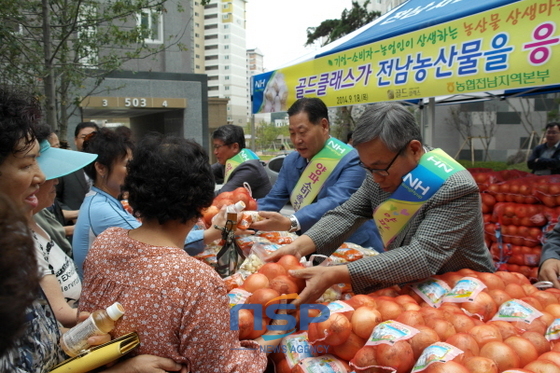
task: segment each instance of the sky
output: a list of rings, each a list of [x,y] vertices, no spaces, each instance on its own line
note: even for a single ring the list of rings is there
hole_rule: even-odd
[[[351,8],[352,0],[248,0],[246,7],[246,49],[258,48],[264,54],[264,66],[266,71],[273,70],[288,63],[309,52],[313,47],[304,47],[307,37],[306,31],[308,27],[319,26],[321,22],[327,19],[339,19],[343,10]]]

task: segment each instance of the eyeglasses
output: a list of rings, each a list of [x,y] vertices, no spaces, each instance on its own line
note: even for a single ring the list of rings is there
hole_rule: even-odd
[[[405,146],[398,151],[394,158],[393,158],[385,169],[374,169],[367,166],[363,163],[364,162],[359,161],[359,165],[371,173],[386,177],[386,176],[390,176],[388,171],[392,165],[403,151],[407,148],[408,144],[408,142]]]

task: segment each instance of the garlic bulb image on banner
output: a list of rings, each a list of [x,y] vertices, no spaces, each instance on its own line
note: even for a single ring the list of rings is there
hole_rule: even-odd
[[[262,112],[265,113],[286,111],[287,109],[286,105],[288,94],[288,88],[284,80],[284,74],[276,72],[269,81],[265,89],[264,99]]]

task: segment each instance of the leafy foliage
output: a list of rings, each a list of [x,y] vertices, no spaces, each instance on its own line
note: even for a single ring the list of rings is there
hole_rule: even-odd
[[[142,12],[154,16],[168,11],[165,5],[166,1],[145,0],[0,0],[0,82],[15,85],[33,92],[45,103],[48,124],[66,138],[68,119],[80,99],[79,92],[84,92],[86,80],[93,81],[95,86],[88,85],[89,94],[94,93],[106,76],[121,67],[126,61],[154,56],[164,49],[177,44],[184,30],[177,35],[171,35],[162,44],[149,44],[144,41],[152,35],[153,30],[145,23],[137,24],[137,16]],[[183,11],[181,4],[175,4],[173,11]]]
[[[323,21],[319,26],[307,28],[307,40],[306,45],[310,45],[314,43],[319,39],[324,38],[322,45],[325,45],[338,39],[369,23],[381,15],[377,11],[370,12],[366,9],[371,1],[367,0],[362,6],[356,1],[352,1],[352,7],[350,10],[344,9],[341,15],[340,19],[331,19]],[[355,127],[355,121],[352,114],[355,106],[344,106],[337,109],[337,119],[331,127],[331,134],[342,141],[346,141],[348,135]]]
[[[349,10],[345,9],[342,13],[340,19],[331,19],[323,21],[318,27],[309,27],[307,30],[307,40],[306,45],[311,45],[320,38],[327,37],[321,45],[325,45],[334,41],[348,34],[369,23],[381,15],[377,11],[370,12],[366,9],[370,1],[368,0],[362,6],[356,1],[352,1],[352,8]]]

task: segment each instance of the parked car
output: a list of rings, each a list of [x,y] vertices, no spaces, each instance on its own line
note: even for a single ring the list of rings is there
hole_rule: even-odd
[[[276,181],[278,176],[278,174],[282,166],[284,160],[287,155],[288,154],[283,154],[275,157],[269,160],[265,167],[267,173],[269,177],[270,181],[273,186]]]

